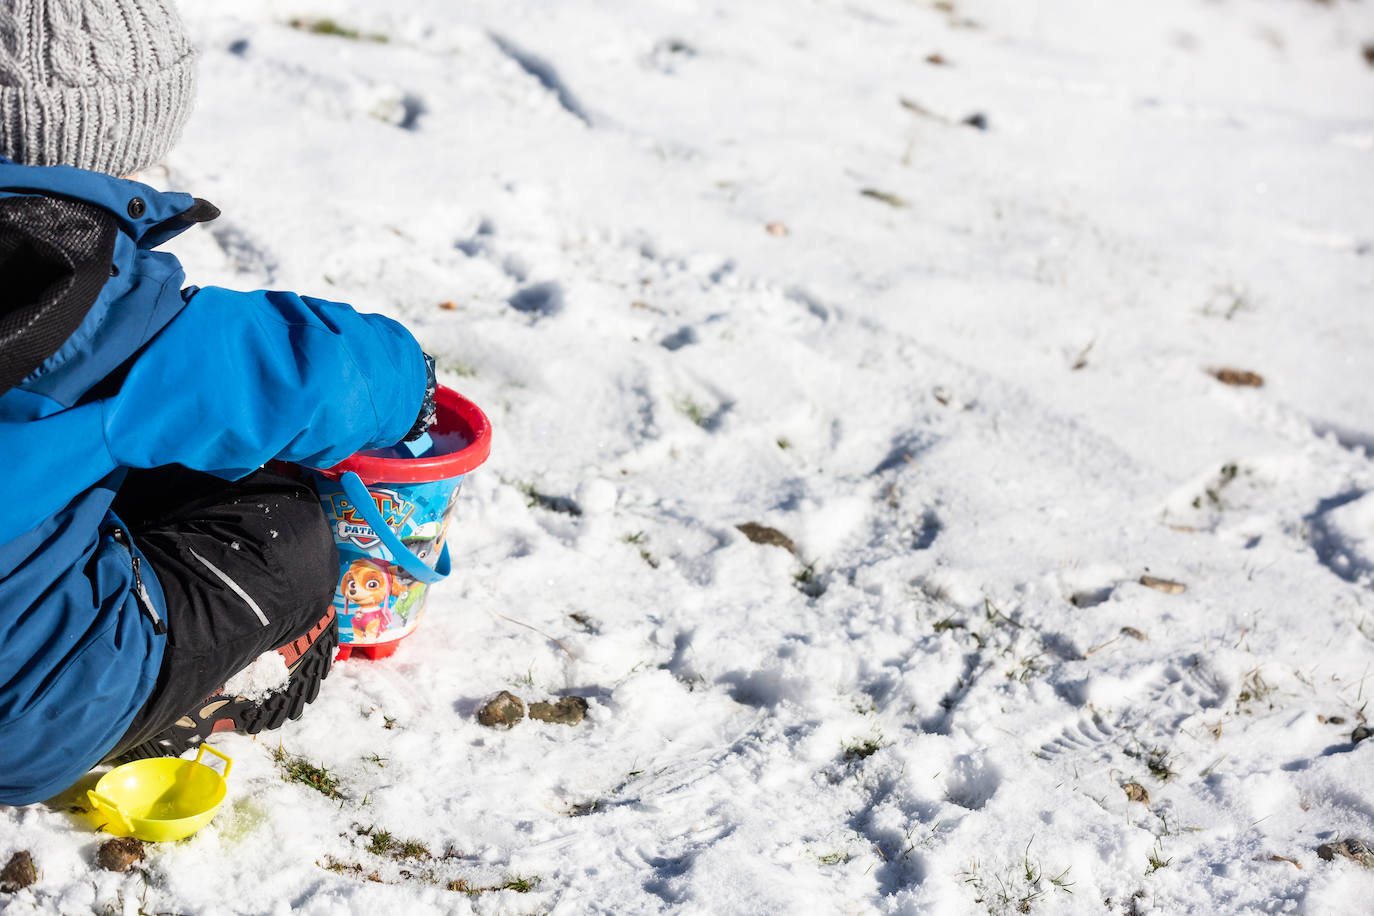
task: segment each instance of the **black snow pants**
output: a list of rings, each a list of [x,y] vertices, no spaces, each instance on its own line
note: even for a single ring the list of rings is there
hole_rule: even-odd
[[[334,540],[315,493],[306,484],[265,468],[233,483],[174,465],[155,469],[131,471],[111,506],[155,573],[167,601],[167,645],[155,689],[107,760],[158,735],[264,653],[305,635],[327,613],[339,579],[339,560]]]

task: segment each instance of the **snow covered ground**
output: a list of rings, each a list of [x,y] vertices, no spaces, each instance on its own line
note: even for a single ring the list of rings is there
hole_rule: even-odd
[[[96,835],[68,798],[0,813],[0,860],[29,849],[41,877],[0,904],[5,913],[1114,913],[1367,912],[1374,872],[1316,848],[1350,836],[1374,843],[1374,741],[1351,742],[1374,688],[1374,320],[1374,6],[1365,0],[1093,0],[401,1],[245,0],[185,7],[203,54],[199,105],[182,143],[151,181],[214,200],[225,216],[174,244],[194,283],[296,289],[400,317],[438,359],[442,380],[483,405],[497,430],[490,462],[467,479],[451,544],[457,569],[393,659],[340,663],[306,718],[258,738],[216,738],[234,761],[229,800],[211,825],[187,841],[153,847],[141,872],[99,871]],[[474,713],[501,689],[530,701],[586,697],[584,722],[485,728]],[[335,798],[283,775],[298,756],[337,780]],[[751,522],[785,535],[757,544],[738,527]],[[325,16],[351,36],[309,30]]]

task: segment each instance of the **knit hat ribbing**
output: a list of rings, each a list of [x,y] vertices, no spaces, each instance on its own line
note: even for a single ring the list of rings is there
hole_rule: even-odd
[[[179,136],[195,93],[195,54],[170,0],[0,0],[0,155],[30,166],[63,164],[119,176],[130,175],[159,161]]]

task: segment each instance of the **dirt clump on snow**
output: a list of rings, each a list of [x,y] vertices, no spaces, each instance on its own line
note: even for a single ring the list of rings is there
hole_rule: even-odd
[[[1186,586],[1182,583],[1171,580],[1153,576],[1147,574],[1140,577],[1139,584],[1169,594],[1183,594],[1186,590]]]
[[[1374,869],[1374,851],[1362,840],[1355,838],[1347,838],[1335,842],[1322,844],[1316,850],[1321,859],[1331,861],[1339,856],[1353,860],[1366,868]]]
[[[1150,802],[1148,790],[1144,786],[1137,782],[1126,782],[1122,787],[1129,801],[1141,803],[1148,806]]]
[[[756,544],[782,547],[795,555],[796,551],[794,542],[786,535],[777,529],[754,522],[746,522],[735,526],[747,539]]]
[[[507,691],[503,691],[479,709],[477,716],[478,722],[484,726],[509,729],[515,726],[525,715],[525,705],[519,697]]]
[[[20,851],[13,854],[4,868],[0,872],[0,892],[14,893],[34,883],[37,879],[36,867],[28,851]]]
[[[99,847],[96,857],[97,864],[103,869],[114,872],[123,872],[145,857],[144,842],[132,837],[125,837],[108,840]]]
[[[529,705],[528,714],[530,718],[555,724],[576,725],[582,721],[588,708],[588,703],[584,698],[576,696],[564,696],[555,703],[543,702],[534,702]]]
[[[1210,372],[1217,380],[1227,385],[1243,387],[1261,387],[1264,383],[1264,377],[1256,372],[1231,368],[1218,368]]]

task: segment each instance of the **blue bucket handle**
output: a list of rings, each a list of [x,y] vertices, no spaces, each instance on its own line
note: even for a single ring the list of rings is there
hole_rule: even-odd
[[[343,490],[353,504],[356,511],[369,525],[391,556],[393,562],[414,578],[426,584],[432,584],[446,578],[451,570],[448,546],[444,544],[433,569],[411,552],[384,521],[368,489],[357,474],[351,471],[343,474],[339,481]]]

